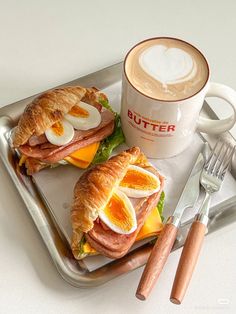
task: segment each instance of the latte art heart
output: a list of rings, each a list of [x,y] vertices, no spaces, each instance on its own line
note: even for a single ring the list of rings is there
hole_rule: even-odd
[[[163,84],[164,86],[174,84],[181,83],[187,81],[191,79],[195,76],[197,69],[196,64],[192,58],[187,52],[181,49],[173,47],[169,48],[163,45],[154,45],[145,50],[139,57],[139,63],[141,67],[147,74],[151,76],[156,80]]]
[[[206,84],[209,74],[207,62],[201,52],[191,45],[183,41],[172,38],[165,37],[161,38],[154,38],[144,41],[133,47],[127,56],[125,63],[125,71],[129,80],[134,87],[143,94],[158,100],[169,100],[173,101],[187,98],[195,94]]]

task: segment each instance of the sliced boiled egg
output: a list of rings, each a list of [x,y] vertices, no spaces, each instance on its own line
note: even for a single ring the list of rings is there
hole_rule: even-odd
[[[65,119],[71,123],[75,129],[82,130],[86,130],[97,127],[101,122],[101,116],[99,111],[93,106],[83,102],[81,102],[77,105],[73,106],[71,110],[65,115]]]
[[[137,198],[145,197],[149,196],[158,191],[159,191],[160,187],[160,182],[159,178],[152,173],[140,167],[132,165],[130,165],[122,181],[120,182],[119,189],[120,190],[130,197]]]
[[[106,206],[99,214],[100,219],[112,230],[120,234],[129,234],[136,230],[137,226],[137,223],[135,210],[131,202],[127,196],[123,192],[116,190],[113,194],[111,198]]]
[[[50,128],[45,131],[45,135],[46,137],[50,143],[55,145],[60,146],[64,145],[70,142],[74,136],[74,129],[72,125],[68,122],[65,120],[61,120],[52,125]]]

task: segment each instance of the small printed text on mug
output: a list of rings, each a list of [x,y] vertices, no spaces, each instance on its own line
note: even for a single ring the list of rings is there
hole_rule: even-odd
[[[170,124],[170,123],[166,121],[162,121],[152,120],[148,118],[143,116],[136,112],[129,109],[128,109],[127,113],[129,120],[129,124],[144,133],[147,134],[158,137],[171,137],[175,131],[176,127],[174,124]]]

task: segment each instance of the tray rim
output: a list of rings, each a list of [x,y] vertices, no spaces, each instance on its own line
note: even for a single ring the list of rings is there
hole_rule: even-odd
[[[74,286],[79,287],[88,287],[100,285],[120,275],[128,272],[144,265],[152,248],[152,244],[148,243],[138,249],[131,252],[121,259],[103,266],[96,270],[89,272],[82,261],[76,261],[72,255],[69,244],[60,228],[53,217],[49,214],[50,210],[47,204],[44,202],[37,189],[30,178],[21,176],[16,166],[15,159],[15,154],[10,148],[5,134],[16,122],[25,107],[32,99],[39,94],[34,95],[0,108],[0,156],[7,171],[20,195],[42,238],[60,275],[68,282]],[[118,81],[119,76],[121,80],[121,72],[122,62],[116,64],[61,85],[59,87],[78,84],[86,86],[96,86],[101,89],[113,84]],[[236,198],[232,200],[232,204],[227,204],[226,208],[217,208],[211,216],[214,222],[225,221],[229,224],[224,214],[229,211],[236,221],[236,214],[234,209],[236,208]],[[173,249],[174,250],[182,246],[192,220],[190,220],[182,224],[179,232],[178,239]],[[217,119],[217,116],[206,102],[203,107],[212,118]],[[218,230],[219,227],[215,228],[211,222],[208,228],[208,233]],[[236,141],[228,131],[227,136]],[[233,168],[233,175],[235,179],[235,173]]]

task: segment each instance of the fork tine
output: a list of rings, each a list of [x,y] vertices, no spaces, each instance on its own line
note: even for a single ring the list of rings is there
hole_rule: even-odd
[[[217,150],[217,147],[219,143],[219,140],[218,140],[215,145],[208,158],[206,162],[204,167],[207,172],[209,172],[211,167],[211,165],[214,159],[216,150]]]
[[[218,151],[215,155],[215,160],[211,167],[211,172],[214,176],[217,172],[218,167],[219,169],[219,165],[218,165],[221,161],[222,160],[224,159],[224,151],[225,143],[223,142],[221,142],[221,145]],[[220,146],[220,142],[218,142],[219,144]]]
[[[221,166],[217,174],[217,177],[221,179],[222,181],[224,178],[225,174],[231,163],[233,155],[235,151],[235,145],[233,148],[230,146],[228,146],[227,151],[226,151],[224,159],[222,161]]]
[[[223,162],[224,162],[230,148],[230,146],[228,146],[228,148],[226,143],[223,143],[222,146],[223,156],[220,156],[220,153],[217,157],[218,161],[218,165],[216,169],[215,170],[215,175],[217,176],[219,173],[223,164]],[[225,150],[223,150],[223,147],[225,147]]]

